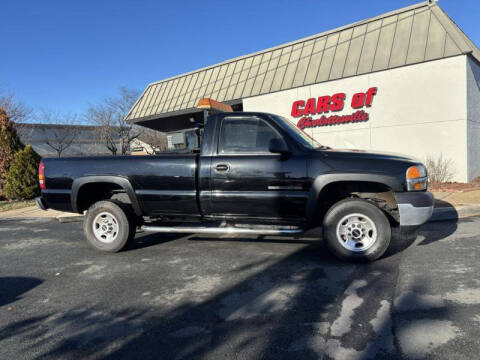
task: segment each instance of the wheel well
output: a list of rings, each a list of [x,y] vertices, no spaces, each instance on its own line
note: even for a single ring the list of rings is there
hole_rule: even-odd
[[[355,181],[341,181],[328,184],[320,191],[318,199],[316,219],[322,219],[330,207],[341,200],[349,198],[361,198],[373,203],[386,213],[389,220],[393,225],[399,222],[398,207],[392,189],[388,186],[384,184],[375,182]]]
[[[99,201],[106,200],[117,200],[123,203],[132,204],[125,190],[119,185],[114,183],[102,182],[97,183],[88,183],[82,186],[79,190],[77,196],[77,208],[80,213],[88,209],[90,206]]]

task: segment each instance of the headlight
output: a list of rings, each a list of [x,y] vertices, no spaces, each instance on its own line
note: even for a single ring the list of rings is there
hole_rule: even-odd
[[[406,172],[407,190],[410,191],[421,191],[427,189],[428,180],[426,170],[423,165],[415,165],[417,166],[412,166],[408,168]]]

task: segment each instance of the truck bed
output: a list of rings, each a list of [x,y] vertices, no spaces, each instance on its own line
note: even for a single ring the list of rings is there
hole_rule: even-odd
[[[196,184],[197,154],[186,154],[169,153],[153,156],[125,156],[54,158],[46,158],[42,160],[45,166],[46,182],[47,189],[42,191],[49,208],[67,211],[73,211],[71,203],[72,186],[75,179],[87,177],[115,176],[128,179],[132,185],[144,213],[150,215],[161,213],[161,209],[167,209],[169,214],[186,213],[198,214],[199,210],[197,206],[196,195]]]

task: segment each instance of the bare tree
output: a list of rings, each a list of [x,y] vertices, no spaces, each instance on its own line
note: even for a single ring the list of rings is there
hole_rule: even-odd
[[[428,172],[429,182],[436,184],[451,182],[455,174],[455,170],[454,163],[451,159],[445,158],[441,153],[437,156],[428,156],[425,163]]]
[[[78,137],[80,132],[80,128],[78,125],[78,117],[74,114],[64,114],[50,110],[42,110],[41,121],[42,123],[51,124],[51,126],[42,128],[45,138],[45,142],[49,147],[55,151],[58,157],[61,157],[62,153],[72,145]]]
[[[138,139],[139,140],[147,145],[143,147],[148,154],[152,155],[158,152],[166,150],[168,146],[167,138],[165,134],[155,130],[146,128],[141,130],[142,131]]]
[[[113,155],[122,154],[127,154],[132,141],[139,137],[142,132],[138,127],[125,120],[126,115],[135,102],[139,95],[137,91],[124,87],[120,87],[118,96],[105,98],[101,103],[90,106],[87,112],[86,117],[90,123],[100,127],[100,136],[101,140],[107,148]]]
[[[88,120],[95,125],[99,127],[99,139],[113,155],[117,155],[119,144],[118,137],[115,130],[113,127],[114,119],[113,121],[114,116],[113,112],[104,105],[96,105],[89,108],[86,115]]]
[[[10,120],[15,124],[15,128],[19,136],[22,138],[31,134],[27,132],[32,130],[23,124],[27,122],[32,119],[33,112],[31,108],[24,103],[20,101],[16,98],[15,94],[11,93],[5,93],[0,90],[0,108],[3,108],[7,114]]]
[[[30,120],[32,113],[32,109],[22,102],[17,99],[13,93],[3,93],[0,89],[0,108],[4,109],[9,119],[15,123],[21,123]]]

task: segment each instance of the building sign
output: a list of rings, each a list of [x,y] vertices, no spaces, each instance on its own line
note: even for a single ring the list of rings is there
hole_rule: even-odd
[[[365,107],[371,107],[373,102],[374,97],[377,93],[377,88],[373,87],[364,92],[354,94],[349,102],[351,109],[353,109],[353,113],[346,115],[327,115],[331,112],[338,112],[343,111],[347,98],[346,93],[338,93],[331,96],[323,96],[316,98],[311,98],[306,100],[298,100],[292,103],[292,107],[291,116],[295,118],[301,117],[296,125],[301,129],[360,122],[364,122],[369,120],[369,114],[362,109]],[[316,114],[321,117],[313,118]]]

